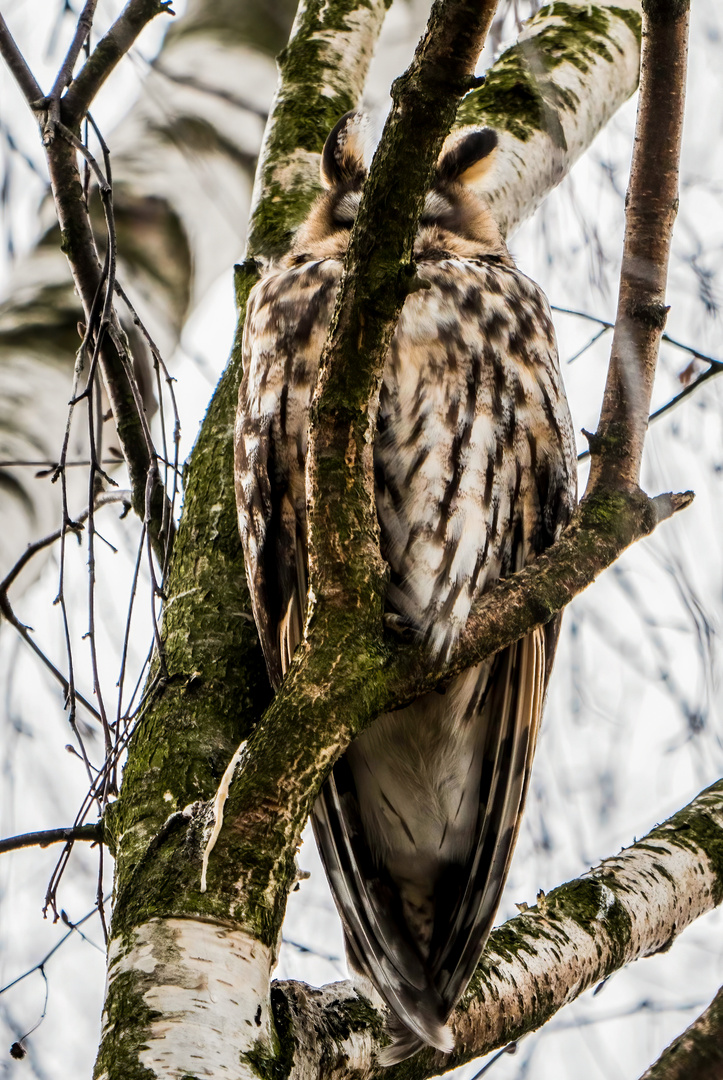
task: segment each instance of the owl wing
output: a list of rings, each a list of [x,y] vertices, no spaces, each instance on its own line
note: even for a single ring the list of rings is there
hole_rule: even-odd
[[[267,275],[253,288],[248,300],[242,349],[244,373],[240,389],[235,434],[235,480],[240,532],[253,611],[272,686],[277,689],[303,635],[308,585],[307,568],[305,468],[309,408],[317,380],[318,362],[332,310],[341,267],[337,262],[311,263]]]
[[[389,1024],[394,1040],[379,1058],[385,1066],[403,1060],[426,1043],[449,1050],[446,1022],[475,968],[496,913],[520,825],[559,623],[557,618],[452,683],[444,695],[433,694],[376,723],[354,743],[325,786],[312,814],[316,834],[357,967],[373,981],[398,1020]],[[393,570],[388,602],[404,624],[418,627],[442,653],[454,638],[454,618],[459,604],[457,630],[465,621],[464,588],[483,590],[549,545],[568,519],[575,499],[573,434],[561,386],[546,302],[534,285],[510,269],[482,275],[489,299],[486,311],[475,311],[476,297],[486,295],[475,270],[466,267],[455,292],[454,268],[443,266],[438,293],[435,267],[423,267],[434,287],[407,307],[385,373],[375,463],[383,551]],[[417,750],[444,775],[439,746],[446,740],[464,746],[466,774],[458,783],[459,802],[436,832],[428,822],[437,792],[419,764],[416,775],[404,779],[404,760]],[[421,864],[432,847],[428,881],[408,869],[412,856]],[[460,314],[465,307],[475,319],[465,325]],[[433,341],[424,341],[425,327],[432,325]],[[375,818],[369,804],[383,808]],[[484,347],[484,364],[475,362]]]
[[[399,1022],[389,1024],[394,1041],[380,1055],[380,1064],[391,1065],[403,1060],[428,1043],[448,1052],[452,1040],[444,1025],[472,974],[493,922],[519,829],[542,710],[545,662],[544,631],[540,628],[497,656],[494,663],[480,666],[474,693],[487,699],[473,720],[482,732],[478,778],[473,781],[478,809],[474,848],[461,860],[440,851],[444,868],[433,889],[434,910],[428,956],[424,956],[409,920],[409,905],[400,904],[400,881],[393,871],[394,851],[382,862],[376,857],[365,829],[353,772],[346,758],[336,764],[315,805],[312,817],[315,834],[345,928],[348,947],[359,970],[373,982]],[[380,793],[397,812],[406,813],[393,788]],[[440,708],[444,708],[445,696],[438,695]]]

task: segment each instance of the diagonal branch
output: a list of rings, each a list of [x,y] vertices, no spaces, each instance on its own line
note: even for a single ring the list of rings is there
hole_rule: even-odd
[[[693,492],[664,494],[652,499],[638,491],[631,493],[593,493],[580,504],[570,524],[556,543],[521,571],[499,582],[475,603],[453,654],[446,666],[430,670],[417,649],[399,655],[392,664],[399,682],[397,706],[423,693],[443,686],[451,677],[488,658],[550,620],[586,588],[632,544],[651,533],[661,522],[691,504]]]
[[[77,20],[76,29],[70,46],[53,85],[50,95],[50,99],[59,100],[63,91],[71,82],[74,68],[81,50],[91,31],[97,0],[87,0],[85,5]]]
[[[538,1029],[568,1002],[631,961],[668,949],[680,932],[723,900],[723,781],[716,782],[684,808],[632,846],[607,859],[586,874],[538,897],[538,904],[494,930],[467,993],[451,1018],[456,1046],[449,1057],[427,1049],[388,1074],[398,1080],[421,1080],[447,1071]],[[350,1072],[360,1079],[378,1073],[374,1063],[379,1043],[380,1018],[371,1005],[365,1010],[350,983],[336,983],[316,991],[300,983],[276,983],[271,992],[277,1026],[291,1078],[313,1076],[320,1080],[339,1080]],[[671,1080],[684,1076],[708,1076],[696,1070],[671,1074]],[[649,1080],[667,1080],[668,1073],[654,1074]]]
[[[124,9],[90,55],[76,77],[71,83],[62,100],[62,118],[69,127],[75,127],[88,111],[97,93],[120,61],[127,53],[141,32],[152,19],[163,12],[173,14],[170,0],[129,0]]]
[[[1,13],[0,16],[0,52],[30,106],[33,107],[43,96],[43,92],[32,73],[9,30]]]

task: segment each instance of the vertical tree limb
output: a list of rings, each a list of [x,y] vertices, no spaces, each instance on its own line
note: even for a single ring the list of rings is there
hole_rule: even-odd
[[[387,0],[337,0],[333,3],[300,5],[293,25],[289,42],[278,57],[279,80],[260,155],[253,194],[246,258],[279,258],[288,250],[293,232],[304,218],[319,188],[319,156],[327,135],[340,116],[359,105],[372,55],[388,5]]]
[[[602,487],[633,491],[638,485],[659,345],[666,318],[665,294],[672,232],[678,204],[678,174],[684,109],[689,15],[689,0],[644,0],[643,46],[641,60],[641,84],[630,182],[626,202],[626,224],[620,289],[611,357],[598,431],[589,443],[592,460],[588,491]]]
[[[392,86],[392,107],[375,154],[352,233],[329,335],[322,353],[320,375],[311,410],[307,472],[310,596],[331,600],[342,608],[350,605],[379,619],[387,569],[379,553],[372,459],[375,407],[383,366],[397,321],[415,274],[412,257],[415,232],[435,162],[454,121],[460,101],[475,84],[474,73],[498,0],[436,0],[409,69]]]

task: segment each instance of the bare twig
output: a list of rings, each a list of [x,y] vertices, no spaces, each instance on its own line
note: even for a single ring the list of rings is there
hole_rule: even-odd
[[[32,558],[36,554],[59,540],[63,530],[59,529],[45,537],[28,545],[25,551],[0,583],[0,593],[5,593],[15,581],[19,574]],[[122,503],[129,507],[131,492],[121,489],[117,489],[112,491],[102,492],[96,496],[95,503],[97,507],[113,504]],[[88,508],[76,517],[75,524],[81,526],[88,518]]]
[[[0,988],[0,995],[11,989],[36,971],[42,969],[53,956],[76,930],[78,926],[82,925],[92,917],[96,911],[95,907],[75,923],[68,922],[70,929],[49,951],[39,962],[22,974]]]
[[[90,107],[97,93],[123,56],[128,52],[140,33],[153,18],[162,13],[174,14],[170,0],[130,0],[114,23],[100,41],[70,85],[63,99],[62,117],[70,127],[77,125]]]
[[[43,92],[29,68],[12,36],[2,15],[0,13],[0,52],[8,66],[30,106],[34,107],[43,97]]]
[[[95,843],[103,843],[103,830],[102,823],[98,823],[46,830],[18,835],[0,840],[0,854],[28,847],[45,847],[54,843],[80,840]]]
[[[56,78],[49,96],[51,100],[59,101],[63,90],[68,86],[72,79],[74,68],[81,51],[89,36],[92,26],[97,0],[87,0],[83,10],[78,17],[74,36],[65,58]]]
[[[68,526],[67,520],[61,528],[28,546],[26,550],[0,583],[0,612],[17,631],[61,685],[67,699],[71,694],[71,683],[58,669],[39,647],[30,634],[29,629],[16,617],[8,596],[8,591],[21,572],[36,554],[59,540],[63,542]],[[100,506],[121,502],[129,503],[130,492],[118,490],[109,492],[101,492],[96,497],[96,505]],[[73,689],[74,696],[81,702],[94,718],[100,721],[99,711],[83,696]],[[90,515],[87,508],[72,525],[79,529]],[[75,731],[77,736],[82,749],[82,741]]]

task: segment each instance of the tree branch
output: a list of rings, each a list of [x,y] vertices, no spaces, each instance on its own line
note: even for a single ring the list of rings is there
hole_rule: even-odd
[[[64,828],[59,828],[23,834],[8,838],[0,839],[0,854],[19,849],[36,846],[44,848],[54,843],[80,840],[95,843],[102,843],[104,838],[102,822]]]
[[[72,80],[74,68],[81,50],[86,41],[91,30],[94,15],[98,0],[86,0],[86,3],[78,18],[73,39],[52,88],[49,97],[58,102],[63,91]]]
[[[723,1076],[723,988],[721,988],[708,1008],[673,1042],[644,1074],[640,1080],[717,1080]]]
[[[638,485],[658,350],[668,310],[664,303],[672,232],[678,204],[678,176],[685,93],[689,7],[687,0],[645,0],[640,93],[630,182],[626,200],[626,226],[618,306],[611,358],[598,430],[590,445],[592,462],[588,490],[599,488],[634,490]]]
[[[24,95],[31,108],[43,97],[43,93],[12,36],[2,15],[0,13],[0,52]]]
[[[684,928],[723,900],[723,781],[719,781],[637,843],[608,859],[583,876],[539,897],[539,904],[494,930],[467,992],[451,1018],[457,1046],[449,1057],[428,1049],[384,1075],[397,1080],[419,1080],[448,1071],[538,1029],[562,1007],[597,982],[636,959],[666,950]],[[375,1058],[379,1047],[380,1017],[369,1004],[366,1009],[349,983],[338,983],[316,990],[299,983],[280,982],[272,988],[272,1003],[283,1056],[290,1080],[312,1076],[320,1080],[340,1080],[351,1072],[360,1079],[376,1073]],[[671,1074],[671,1078],[707,1076],[695,1070]],[[653,1080],[669,1080],[663,1072]]]
[[[86,322],[93,330],[92,339],[97,348],[104,382],[113,413],[116,430],[128,468],[134,510],[142,520],[146,519],[159,561],[163,566],[168,527],[172,527],[166,516],[166,497],[158,472],[156,458],[141,401],[138,396],[130,361],[122,346],[124,337],[111,306],[113,286],[100,265],[88,209],[82,196],[82,187],[77,162],[78,142],[63,136],[63,126],[59,125],[45,148],[63,246],[84,311]],[[109,235],[111,275],[115,274],[115,236]],[[102,297],[103,287],[110,288],[110,296]],[[104,194],[109,203],[109,187]]]
[[[463,4],[452,3],[444,9],[452,22],[442,30],[439,52],[428,51],[429,33],[423,38],[410,70],[395,90],[395,103],[371,171],[354,229],[312,413],[307,474],[310,496],[309,531],[311,603],[306,637],[282,686],[248,744],[242,766],[231,781],[222,839],[209,864],[210,905],[226,911],[226,891],[239,863],[250,863],[243,901],[237,888],[233,916],[273,948],[284,907],[276,886],[288,878],[290,837],[298,837],[323,777],[351,740],[380,714],[408,701],[545,622],[630,544],[675,510],[689,503],[691,495],[665,496],[656,504],[637,491],[623,496],[603,492],[587,501],[567,542],[551,551],[545,563],[489,593],[452,669],[430,672],[425,656],[391,648],[382,635],[381,615],[385,567],[378,552],[371,463],[372,429],[368,407],[411,276],[411,254],[415,217],[428,183],[428,174],[463,86],[469,84],[473,52],[448,47]],[[460,56],[445,82],[440,72],[450,55]],[[533,580],[540,587],[530,602],[522,592]],[[298,779],[279,798],[280,784],[291,775]],[[405,175],[403,201],[394,178]],[[434,126],[426,112],[440,102]],[[429,23],[441,16],[438,4]],[[510,600],[500,606],[503,591]]]
[[[357,107],[361,99],[368,68],[386,11],[385,0],[363,1],[356,9],[350,4],[300,5],[288,44],[278,57],[279,79],[272,112],[266,127],[257,170],[248,233],[247,258],[278,258],[288,251],[294,231],[304,219],[319,188],[319,157],[327,135],[342,114]]]
[[[71,83],[62,100],[62,119],[71,128],[77,126],[88,110],[99,90],[121,59],[126,55],[138,36],[149,22],[160,13],[167,12],[171,14],[171,0],[129,0],[124,9],[90,55],[76,77]]]
[[[394,707],[445,684],[451,677],[488,658],[550,620],[588,586],[631,545],[654,530],[661,522],[690,505],[694,497],[692,492],[663,494],[651,500],[640,490],[632,493],[593,493],[580,504],[570,524],[557,542],[521,571],[498,582],[475,603],[453,654],[445,667],[431,669],[417,649],[399,650],[391,666],[398,683]]]
[[[541,204],[549,191],[558,185],[599,132],[637,88],[640,69],[640,3],[633,0],[624,6],[612,3],[546,5],[526,23],[517,43],[505,51],[487,72],[484,85],[463,98],[454,127],[484,123],[497,130],[499,142],[493,174],[485,180],[484,197],[504,236],[509,237]]]
[[[398,318],[416,273],[413,261],[414,236],[433,168],[463,96],[475,85],[474,73],[498,0],[436,0],[409,69],[392,85],[392,105],[365,187],[352,233],[328,338],[322,353],[319,379],[311,408],[307,468],[308,528],[310,597],[317,603],[331,602],[348,611],[352,607],[381,624],[381,607],[387,570],[379,551],[372,458],[376,408],[372,404],[379,391],[382,371]]]

